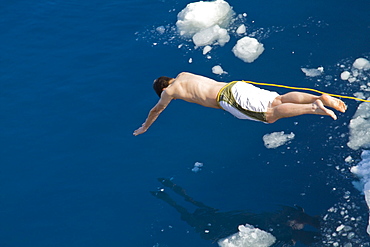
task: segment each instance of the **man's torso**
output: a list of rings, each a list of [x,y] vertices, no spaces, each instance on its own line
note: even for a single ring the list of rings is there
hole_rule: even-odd
[[[226,83],[222,82],[218,82],[212,79],[205,77],[184,72],[178,75],[173,83],[166,89],[166,93],[172,97],[176,99],[181,99],[192,103],[196,103],[205,107],[220,108],[217,101],[217,94]]]

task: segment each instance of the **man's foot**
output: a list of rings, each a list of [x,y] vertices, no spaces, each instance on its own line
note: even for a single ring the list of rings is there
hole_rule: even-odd
[[[341,112],[345,112],[347,108],[347,107],[343,101],[339,99],[329,96],[331,95],[324,94],[322,95],[321,95],[320,99],[323,103],[324,105],[335,109]]]
[[[322,115],[326,115],[331,116],[335,121],[337,118],[337,117],[334,112],[326,108],[325,107],[322,101],[318,99],[313,104],[312,102],[313,109],[315,113],[315,114]]]

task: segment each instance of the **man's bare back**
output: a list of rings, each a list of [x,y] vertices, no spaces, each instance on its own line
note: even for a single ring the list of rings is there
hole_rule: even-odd
[[[175,99],[180,99],[184,100],[188,102],[195,103],[207,107],[220,108],[217,102],[217,95],[221,88],[227,84],[223,82],[218,82],[212,79],[206,77],[185,72],[178,75],[165,90],[166,94]]]
[[[160,114],[168,105],[174,99],[180,99],[207,107],[222,109],[218,101],[218,95],[221,89],[226,88],[231,88],[233,83],[218,82],[212,79],[206,77],[185,72],[179,74],[176,78],[165,77],[161,77],[156,80],[153,85],[156,92],[160,97],[159,101],[150,111],[146,120],[141,127],[134,131],[133,135],[138,135],[144,133],[150,127]],[[341,112],[345,112],[347,108],[343,101],[325,94],[318,96],[310,94],[298,92],[290,92],[283,95],[278,95],[277,93],[273,93],[269,100],[268,105],[265,110],[251,113],[263,114],[264,118],[257,121],[263,121],[267,123],[272,123],[282,118],[292,117],[307,114],[325,115],[331,117],[335,120],[337,117],[334,112],[326,107],[329,107]],[[245,109],[235,101],[232,106],[228,111],[235,116],[244,114],[244,110],[250,111],[249,109]],[[248,102],[252,98],[259,100],[259,98],[248,90],[241,90],[237,94],[244,94]],[[239,111],[237,115],[234,114],[235,111]],[[266,99],[261,98],[261,102],[264,100]]]

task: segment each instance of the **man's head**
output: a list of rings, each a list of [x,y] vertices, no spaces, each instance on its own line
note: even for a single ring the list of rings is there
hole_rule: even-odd
[[[153,88],[159,97],[161,97],[162,90],[168,87],[170,83],[173,78],[168,77],[164,76],[163,76],[156,79],[153,84]]]

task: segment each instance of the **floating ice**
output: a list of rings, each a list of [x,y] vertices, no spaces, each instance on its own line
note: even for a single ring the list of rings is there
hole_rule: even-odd
[[[356,81],[364,80],[366,81],[368,77],[366,74],[366,71],[370,70],[370,61],[364,58],[357,58],[353,63],[350,71],[347,70],[342,72],[340,76],[342,80],[348,80],[348,82],[352,83]]]
[[[354,68],[360,70],[369,70],[370,68],[370,61],[364,58],[359,58],[357,59],[356,59],[352,66]]]
[[[263,137],[264,145],[267,146],[265,147],[270,149],[272,148],[276,148],[283,145],[287,142],[291,140],[295,137],[295,135],[292,131],[290,134],[284,134],[284,131],[280,131],[282,132],[276,132],[269,134],[264,135]]]
[[[196,33],[192,38],[193,41],[196,46],[204,46],[213,44],[217,41],[220,46],[224,46],[230,39],[230,35],[229,37],[227,30],[223,28],[216,24],[216,25],[210,27],[202,30]]]
[[[236,33],[240,35],[246,33],[246,26],[243,24],[241,25],[237,28]]]
[[[370,210],[370,151],[368,150],[364,150],[361,155],[362,161],[355,166],[351,167],[351,172],[357,176],[360,180],[361,184],[361,186],[365,195],[365,199],[367,204]],[[367,232],[370,236],[370,214],[369,216],[369,223],[367,228]]]
[[[200,171],[201,171],[202,166],[203,168],[203,163],[197,162],[194,164],[194,168],[193,166],[192,170],[195,174],[196,173]]]
[[[317,69],[313,68],[310,69],[306,68],[301,68],[302,72],[305,73],[306,76],[310,77],[314,77],[319,76],[323,73],[324,69],[323,67],[318,67]]]
[[[350,156],[349,156],[345,158],[345,162],[349,163],[353,163],[354,161],[352,157]]]
[[[227,74],[227,72],[223,70],[221,66],[219,65],[217,65],[212,68],[212,72],[215,74],[221,75],[222,74]]]
[[[236,45],[234,46],[232,50],[235,56],[248,63],[252,63],[255,60],[261,55],[264,50],[263,44],[259,43],[256,38],[245,37],[239,40],[238,40]]]
[[[207,47],[206,45],[203,49],[203,55],[205,55],[212,50],[212,47],[207,45]]]
[[[349,127],[349,131],[350,135],[349,138],[349,142],[346,144],[352,149],[357,150],[360,148],[370,148],[370,104],[365,102],[360,104],[356,112],[350,122]]]
[[[340,74],[342,75],[340,75],[342,80],[348,80],[350,78],[351,74],[349,71],[345,71]]]
[[[336,228],[336,231],[338,232],[344,229],[345,227],[343,224],[339,226]]]
[[[274,236],[267,232],[261,230],[250,225],[246,224],[245,226],[241,224],[238,228],[239,230],[240,231],[226,238],[222,239],[218,241],[218,245],[221,247],[268,247],[275,243],[276,239]]]
[[[179,32],[181,36],[188,38],[192,37],[199,32],[206,29],[211,28],[217,25],[222,29],[227,28],[234,14],[233,10],[227,2],[223,0],[218,0],[214,1],[201,1],[188,4],[183,10],[178,13],[176,25]]]

